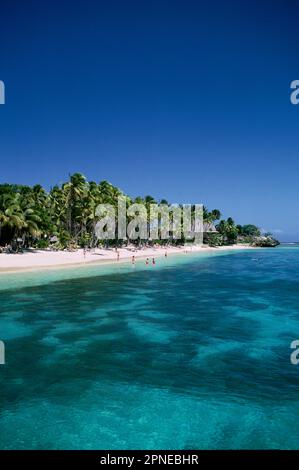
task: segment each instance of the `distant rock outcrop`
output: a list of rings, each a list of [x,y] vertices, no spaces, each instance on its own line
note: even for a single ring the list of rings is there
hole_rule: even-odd
[[[280,243],[280,242],[270,236],[261,236],[257,237],[254,237],[252,244],[253,246],[260,247],[275,247],[281,244]]]

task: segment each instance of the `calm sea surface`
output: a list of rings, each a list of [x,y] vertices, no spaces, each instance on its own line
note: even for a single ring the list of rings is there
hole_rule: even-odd
[[[6,345],[6,366],[0,365],[0,449],[156,449],[299,448],[299,367],[290,363],[290,342],[299,338],[299,247],[287,247],[230,253],[174,256],[157,260],[156,266],[147,266],[139,259],[135,268],[125,264],[111,267],[96,266],[0,276],[0,338]]]

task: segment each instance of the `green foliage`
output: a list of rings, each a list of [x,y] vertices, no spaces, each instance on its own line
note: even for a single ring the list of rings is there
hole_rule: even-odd
[[[49,243],[48,239],[41,239],[37,240],[37,241],[35,245],[36,248],[40,249],[44,249],[49,247]]]
[[[232,244],[236,243],[238,235],[238,228],[235,224],[232,218],[228,218],[227,220],[221,220],[217,227],[218,232],[223,236],[224,243],[231,244]]]
[[[81,248],[86,247],[90,245],[91,241],[91,235],[88,233],[83,233],[79,238],[78,243]]]
[[[214,247],[223,245],[224,241],[223,239],[223,235],[219,233],[206,233],[204,236],[204,243],[208,244],[209,246]]]
[[[261,234],[261,233],[260,229],[256,226],[252,224],[242,225],[244,226],[239,225],[237,226],[238,230],[238,233],[243,236],[260,236]]]
[[[107,181],[95,182],[88,182],[82,174],[76,173],[70,176],[69,180],[60,186],[56,185],[48,192],[38,184],[32,187],[22,185],[8,184],[0,184],[0,245],[13,242],[18,238],[22,238],[25,247],[32,246],[43,248],[50,246],[59,249],[73,249],[79,246],[96,246],[95,229],[98,218],[95,210],[99,204],[111,204],[117,217],[118,197],[123,197],[127,207],[133,202],[144,204],[148,212],[144,216],[149,228],[150,222],[149,212],[151,204],[156,202],[153,196],[137,197],[133,200],[119,189]],[[238,234],[256,236],[258,230],[254,225],[236,226],[232,218],[219,221],[218,228],[219,233],[205,233],[205,242],[213,246],[218,246],[224,243],[236,243]],[[212,226],[222,217],[218,209],[209,210],[203,206],[203,217],[206,224]],[[172,238],[168,241],[162,240],[151,240],[150,243],[170,244],[179,245],[185,242],[183,234],[180,240]],[[124,240],[113,240],[105,242],[104,246],[120,246]],[[135,244],[149,243],[149,240],[137,240]],[[161,199],[160,203],[169,205],[165,199]],[[54,236],[58,238],[54,244],[51,240]],[[172,214],[170,209],[170,218]]]

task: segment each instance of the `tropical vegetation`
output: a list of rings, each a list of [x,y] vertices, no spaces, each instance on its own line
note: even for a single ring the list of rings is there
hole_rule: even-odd
[[[165,199],[157,201],[150,195],[132,198],[115,186],[106,181],[96,182],[92,181],[88,182],[82,174],[74,173],[66,183],[52,187],[48,192],[39,184],[32,186],[9,184],[0,184],[0,246],[10,245],[13,250],[30,247],[45,248],[49,246],[59,248],[94,247],[98,244],[95,234],[95,229],[98,219],[96,209],[99,204],[109,204],[116,209],[119,196],[124,201],[127,207],[134,203],[143,203],[147,210],[147,219],[149,223],[149,209],[151,204],[156,203],[169,204]],[[221,220],[221,212],[217,209],[209,210],[204,206],[203,213],[205,230],[204,242],[212,246],[235,243],[239,240],[248,243],[252,242],[261,235],[259,229],[251,224],[242,226],[236,225],[232,218]],[[125,241],[119,239],[106,241],[111,245],[121,245]],[[176,244],[185,242],[184,238],[179,240],[173,238],[166,242]],[[151,240],[146,240],[147,243],[164,243],[167,241]],[[139,244],[145,240],[136,240]]]

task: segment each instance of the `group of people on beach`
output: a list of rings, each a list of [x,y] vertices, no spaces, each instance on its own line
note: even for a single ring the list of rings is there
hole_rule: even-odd
[[[156,264],[156,261],[154,257],[153,256],[150,263],[150,257],[147,257],[145,263],[147,265],[151,264],[154,265]],[[133,255],[131,260],[132,266],[135,266],[135,262],[136,260],[134,255]],[[118,250],[117,252],[117,261],[121,260],[120,259],[120,254]],[[168,255],[166,250],[165,253],[165,257],[169,256]]]
[[[150,263],[150,259],[151,258],[147,257],[145,263],[147,265],[151,264],[154,265],[156,264],[156,261],[154,257],[153,256]],[[133,254],[132,259],[132,265],[135,265],[135,257]],[[163,256],[167,257],[168,256],[167,251],[165,251],[165,255]]]
[[[133,254],[132,258],[132,262],[131,260],[133,266],[135,266],[135,257]],[[157,264],[156,263],[155,259],[153,256],[151,263],[153,265]],[[150,259],[148,258],[146,258],[146,260],[145,264],[148,265],[150,264]]]

